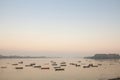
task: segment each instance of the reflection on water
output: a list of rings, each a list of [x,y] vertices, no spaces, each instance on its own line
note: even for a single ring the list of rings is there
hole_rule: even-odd
[[[57,59],[0,59],[0,80],[106,80],[110,78],[116,77],[120,77],[120,61],[118,60],[99,60],[81,59],[64,59],[61,58]],[[85,66],[88,66],[86,69]]]

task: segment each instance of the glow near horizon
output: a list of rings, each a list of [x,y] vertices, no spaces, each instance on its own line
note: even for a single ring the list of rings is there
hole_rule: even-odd
[[[120,1],[118,0],[43,0],[10,0],[1,0],[0,3],[0,49],[3,50],[27,50],[48,52],[58,52],[58,53],[62,52],[67,53],[71,52],[76,53],[84,53],[89,54],[89,52],[95,53],[104,52],[115,52],[120,53]]]

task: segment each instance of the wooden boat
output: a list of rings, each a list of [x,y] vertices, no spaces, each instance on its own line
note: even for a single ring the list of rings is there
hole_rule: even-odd
[[[74,66],[79,67],[81,66],[77,64]]]
[[[55,61],[50,61],[51,63]]]
[[[22,64],[23,64],[23,61],[17,63]]]
[[[55,71],[64,71],[64,68],[55,68]]]
[[[32,66],[36,64],[34,63],[29,64]]]
[[[53,67],[56,68],[62,68],[59,66],[57,67]]]
[[[35,63],[32,63],[28,65],[24,65],[27,67],[30,67],[35,65]]]
[[[59,64],[66,64],[66,62],[62,62]]]
[[[57,64],[55,63],[53,63],[52,66],[57,66]]]
[[[87,66],[94,67],[99,67],[96,65],[90,64]]]
[[[90,64],[86,66],[83,66],[83,68],[87,68],[94,67],[99,67],[96,65]]]
[[[48,67],[41,67],[41,69],[51,69]]]
[[[68,66],[66,64],[62,64],[59,66]]]
[[[1,66],[1,68],[6,69],[4,68],[8,68],[5,66]]]
[[[100,66],[102,66],[102,64],[97,64]]]
[[[52,63],[57,63],[54,61],[49,61]]]
[[[97,65],[93,65],[92,67],[99,67]]]
[[[19,65],[17,64],[11,64],[14,65]]]
[[[74,63],[68,63],[71,65],[77,65]]]
[[[41,66],[34,66],[34,68],[41,68]]]
[[[81,61],[78,61],[78,63],[81,63]]]
[[[94,65],[92,64],[87,65],[92,67]]]
[[[90,66],[83,66],[83,68],[90,68]]]
[[[23,69],[23,67],[15,67],[15,69]]]
[[[25,67],[31,67],[33,65],[25,65]]]

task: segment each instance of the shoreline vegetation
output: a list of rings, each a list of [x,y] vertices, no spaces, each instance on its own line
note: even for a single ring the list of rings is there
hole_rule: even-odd
[[[86,59],[120,59],[120,55],[118,54],[95,54],[94,56],[88,57],[83,57]]]

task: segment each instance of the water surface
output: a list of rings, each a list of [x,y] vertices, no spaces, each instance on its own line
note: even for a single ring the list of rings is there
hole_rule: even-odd
[[[8,68],[0,68],[0,80],[106,80],[110,78],[119,77],[120,77],[120,60],[94,60],[86,59],[70,58],[66,59],[62,58],[58,58],[53,59],[0,59],[0,67],[2,67],[6,66]],[[67,66],[63,66],[62,68],[66,69],[63,71],[55,71],[52,65],[51,66],[51,61],[53,61],[57,63],[58,65],[59,66],[62,61],[66,62]],[[36,65],[41,65],[43,67],[48,67],[51,69],[47,70],[42,70],[39,68],[30,67],[26,67],[24,66],[31,63],[36,63]],[[83,68],[83,66],[90,64],[92,64],[91,63],[95,65],[102,64],[100,67],[100,65],[97,67]],[[77,67],[73,65],[68,64],[71,63],[75,63],[81,65],[80,67]],[[15,66],[16,65],[11,65],[19,62],[22,61],[23,61],[23,64],[19,64]],[[14,68],[18,66],[23,67],[23,69],[16,69]],[[82,62],[79,62],[80,61]]]

